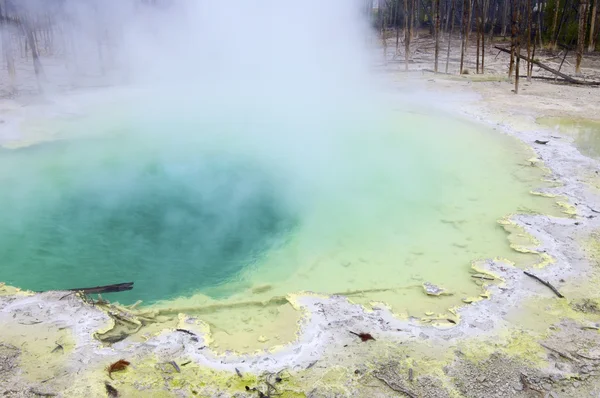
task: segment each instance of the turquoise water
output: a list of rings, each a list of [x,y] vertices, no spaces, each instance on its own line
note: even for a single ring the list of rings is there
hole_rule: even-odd
[[[0,166],[3,170],[0,221],[0,257],[6,265],[1,275],[4,281],[37,290],[77,288],[131,281],[136,283],[136,291],[119,295],[123,299],[131,298],[153,301],[223,283],[247,265],[255,262],[266,249],[281,242],[297,222],[294,213],[286,207],[278,193],[277,182],[268,170],[252,161],[238,156],[197,152],[193,154],[161,148],[150,145],[139,147],[132,153],[130,145],[125,147],[122,134],[114,134],[110,137],[55,142],[18,150],[4,151],[0,157]]]

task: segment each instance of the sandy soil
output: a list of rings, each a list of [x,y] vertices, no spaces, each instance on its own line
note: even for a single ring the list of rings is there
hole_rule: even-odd
[[[572,217],[556,218],[540,215],[513,215],[509,222],[534,236],[539,243],[533,250],[546,254],[554,260],[544,268],[530,271],[553,284],[566,298],[560,299],[548,288],[511,265],[492,258],[479,265],[489,292],[480,300],[454,310],[457,322],[454,326],[445,319],[398,319],[384,306],[369,312],[341,297],[325,297],[309,293],[287,298],[303,314],[296,343],[251,355],[217,354],[210,349],[210,327],[200,320],[180,313],[178,326],[146,335],[143,340],[128,338],[104,344],[95,337],[100,333],[161,326],[154,313],[102,303],[91,303],[76,295],[59,292],[36,295],[0,286],[0,391],[5,397],[36,396],[107,396],[105,382],[118,390],[122,396],[195,396],[250,397],[265,396],[302,397],[377,397],[400,396],[425,397],[600,397],[600,295],[595,287],[600,277],[597,266],[600,259],[600,192],[599,161],[582,156],[573,144],[573,139],[535,124],[538,116],[590,117],[598,109],[600,89],[551,84],[543,81],[522,82],[521,93],[516,96],[505,76],[506,63],[498,62],[498,74],[450,76],[404,71],[404,64],[389,63],[385,69],[396,79],[397,90],[415,86],[436,94],[440,107],[492,126],[500,133],[513,135],[532,147],[536,154],[527,167],[547,167],[557,187],[545,190],[544,194],[565,196],[574,213]],[[16,139],[11,134],[18,121],[45,112],[53,114],[53,104],[74,101],[72,95],[51,102],[20,98],[3,100],[0,105],[4,142]],[[122,358],[132,362],[128,369],[108,375],[106,366]],[[369,333],[376,339],[363,342],[348,331]],[[413,70],[430,68],[430,58],[410,65]],[[546,145],[534,144],[535,140],[549,141]]]

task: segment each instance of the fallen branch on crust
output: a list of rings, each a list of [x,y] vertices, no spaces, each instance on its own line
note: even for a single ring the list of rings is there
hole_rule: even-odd
[[[587,82],[575,79],[559,71],[549,67],[545,65],[538,61],[530,59],[523,55],[517,53],[513,55],[520,57],[519,58],[538,66],[543,69],[549,72],[562,78],[572,84],[579,85],[588,85],[593,86],[600,85],[600,82]],[[499,46],[494,46],[494,48],[506,53],[510,54],[511,52],[510,50]]]
[[[539,344],[543,347],[547,349],[556,353],[562,357],[572,361],[575,362],[581,362],[568,353],[555,348],[551,347],[548,345],[540,342]]]
[[[538,281],[549,288],[560,298],[564,298],[564,297],[553,285],[537,276],[533,274],[526,271],[523,271],[525,275],[526,275]]]
[[[391,389],[397,392],[398,392],[402,393],[411,398],[417,398],[417,395],[412,392],[409,390],[399,385],[395,382],[391,380],[389,380],[382,374],[378,372],[373,372],[373,376],[384,383]]]

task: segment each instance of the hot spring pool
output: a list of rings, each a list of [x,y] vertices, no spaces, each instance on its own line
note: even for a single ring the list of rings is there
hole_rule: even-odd
[[[496,221],[517,211],[561,214],[553,199],[529,194],[542,184],[542,171],[525,160],[533,155],[518,141],[480,126],[440,114],[415,111],[397,111],[371,124],[325,123],[332,132],[282,115],[280,120],[264,122],[249,115],[216,115],[184,118],[146,117],[141,122],[113,111],[61,125],[63,139],[0,152],[0,258],[2,262],[0,281],[31,290],[65,289],[134,281],[135,289],[108,297],[125,304],[141,300],[164,311],[166,322],[179,311],[197,313],[210,323],[216,346],[245,350],[281,344],[293,338],[299,315],[282,296],[301,291],[344,294],[360,304],[386,303],[398,314],[422,316],[426,310],[439,313],[481,293],[481,288],[471,276],[473,260],[502,257],[526,266],[541,260],[536,255],[519,253],[510,248],[506,232]],[[422,284],[427,282],[446,288],[451,295],[436,297],[424,295]]]

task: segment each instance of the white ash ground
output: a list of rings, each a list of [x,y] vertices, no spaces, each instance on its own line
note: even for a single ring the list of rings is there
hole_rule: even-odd
[[[546,326],[551,332],[546,337],[547,363],[542,369],[519,358],[510,359],[502,350],[475,364],[461,352],[462,344],[471,340],[492,341],[504,330],[519,328],[508,315],[527,300],[540,297],[550,300],[558,300],[550,290],[508,264],[490,260],[485,263],[487,270],[505,280],[505,284],[490,286],[491,298],[458,309],[460,320],[455,327],[427,326],[415,319],[403,320],[395,318],[385,306],[369,312],[341,297],[301,296],[297,303],[307,314],[298,341],[274,352],[240,356],[234,353],[218,356],[207,347],[201,334],[195,336],[172,330],[166,330],[142,343],[125,340],[107,347],[92,337],[93,331],[105,328],[109,320],[107,314],[73,296],[61,299],[66,293],[49,293],[32,296],[0,295],[0,390],[6,396],[29,396],[51,393],[61,396],[74,396],[72,373],[97,375],[99,386],[104,375],[103,366],[121,358],[181,362],[191,360],[198,364],[226,371],[235,379],[237,369],[244,374],[288,370],[292,377],[302,377],[302,394],[313,397],[346,396],[390,396],[391,389],[406,390],[419,397],[443,397],[457,394],[468,397],[521,397],[538,396],[561,397],[600,396],[600,351],[600,336],[593,322],[578,322],[566,319]],[[491,125],[530,144],[561,186],[548,189],[549,193],[564,195],[577,209],[577,218],[557,218],[535,215],[516,215],[511,218],[541,242],[537,250],[546,252],[557,261],[545,268],[533,271],[567,294],[574,294],[579,283],[584,284],[594,271],[593,265],[583,252],[576,238],[585,237],[600,228],[600,196],[589,184],[600,164],[580,154],[569,139],[535,126],[535,118],[553,112],[571,116],[589,116],[597,106],[598,89],[555,85],[541,82],[524,83],[519,97],[512,94],[510,83],[499,81],[477,82],[473,75],[456,79],[427,76],[431,81],[416,82],[412,75],[402,73],[399,88],[421,86],[435,92],[443,107]],[[41,345],[47,350],[39,359],[42,363],[56,344],[37,332],[44,330],[70,329],[74,338],[72,351],[55,367],[49,380],[42,380],[29,373],[33,369],[25,360],[32,345]],[[55,115],[54,103],[23,106],[18,99],[4,102],[0,116],[4,121],[2,132],[5,140],[15,139],[11,134],[18,118],[24,119],[43,110]],[[451,354],[441,372],[411,372],[399,353],[415,353],[414,345],[431,349],[431,356]],[[201,396],[257,396],[256,392],[223,390],[214,385],[196,389]],[[339,380],[323,382],[324,375],[336,368],[354,369]],[[177,396],[190,396],[189,390],[161,385],[154,389]],[[348,331],[371,333],[378,341],[363,343]],[[8,343],[7,330],[21,335],[23,344]],[[104,387],[90,385],[87,390],[76,390],[94,397]],[[547,145],[533,145],[535,139],[550,140]],[[279,388],[287,392],[284,381]],[[67,103],[75,100],[67,95]]]

